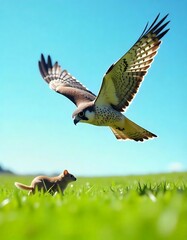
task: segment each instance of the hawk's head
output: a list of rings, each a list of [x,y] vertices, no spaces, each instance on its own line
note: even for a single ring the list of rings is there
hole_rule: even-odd
[[[92,125],[95,118],[95,111],[93,102],[90,102],[86,104],[84,103],[83,105],[79,105],[77,109],[73,114],[72,116],[74,120],[74,123],[75,125],[79,122],[92,123]]]

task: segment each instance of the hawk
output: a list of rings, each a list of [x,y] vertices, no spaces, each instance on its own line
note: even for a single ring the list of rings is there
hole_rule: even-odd
[[[137,141],[142,141],[151,138],[156,137],[156,135],[138,125],[126,117],[122,113],[133,99],[137,92],[156,54],[161,43],[161,38],[170,30],[165,28],[170,21],[164,22],[168,15],[168,14],[159,21],[159,14],[150,26],[146,25],[143,32],[135,44],[131,47],[129,51],[110,67],[104,76],[100,90],[97,96],[85,87],[69,73],[65,69],[64,71],[56,61],[53,66],[50,55],[46,61],[42,53],[39,63],[39,70],[44,80],[48,83],[50,88],[70,99],[77,107],[72,116],[74,120],[75,125],[79,122],[87,123],[99,126],[109,126],[117,139],[131,139]]]

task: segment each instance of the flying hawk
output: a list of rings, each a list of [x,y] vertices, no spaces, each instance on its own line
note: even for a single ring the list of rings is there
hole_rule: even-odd
[[[167,15],[158,22],[159,14],[149,28],[147,24],[143,32],[135,44],[131,47],[129,51],[110,67],[104,76],[102,84],[98,95],[97,96],[90,91],[65,70],[63,70],[57,61],[53,66],[50,55],[46,61],[42,53],[39,63],[39,68],[42,76],[49,85],[50,88],[70,99],[77,107],[76,111],[72,115],[75,125],[79,122],[87,123],[99,126],[109,126],[117,139],[132,139],[136,141],[142,141],[156,136],[156,135],[141,127],[127,118],[122,113],[127,107],[134,97],[138,90],[156,54],[161,43],[161,38],[170,30],[165,28],[170,21],[164,22],[168,15]]]

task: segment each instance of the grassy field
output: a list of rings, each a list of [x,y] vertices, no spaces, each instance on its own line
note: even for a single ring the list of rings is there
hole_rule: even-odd
[[[128,239],[145,240],[164,239],[183,240],[187,239],[187,173],[177,173],[173,174],[169,174],[142,176],[112,177],[100,178],[80,178],[67,188],[63,196],[59,194],[52,196],[48,194],[43,195],[37,194],[33,196],[27,196],[27,192],[19,190],[14,187],[14,181],[18,181],[29,184],[32,178],[28,177],[7,175],[0,175],[0,237],[2,240],[11,239],[17,240],[28,239],[36,240],[47,239],[58,240],[56,239],[92,240],[115,240]]]

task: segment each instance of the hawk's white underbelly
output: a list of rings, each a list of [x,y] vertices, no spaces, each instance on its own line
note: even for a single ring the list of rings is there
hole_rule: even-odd
[[[115,110],[111,107],[107,106],[97,107],[99,106],[95,107],[95,117],[93,122],[92,123],[92,124],[100,126],[113,126],[117,123],[123,122],[125,117],[124,116],[122,113]]]

